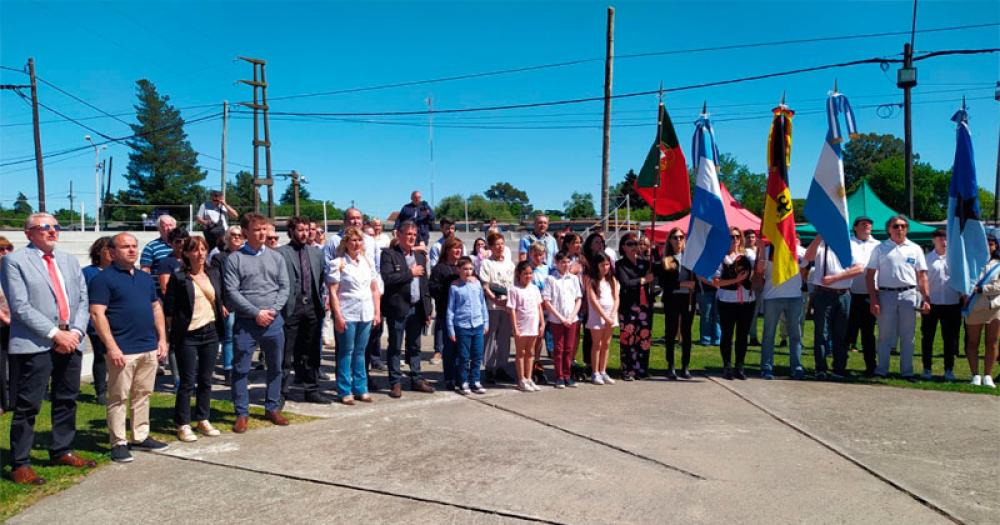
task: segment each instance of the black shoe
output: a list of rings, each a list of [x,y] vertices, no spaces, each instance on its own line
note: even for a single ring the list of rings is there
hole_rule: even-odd
[[[727,380],[732,380],[734,376],[732,371],[730,368],[726,367],[723,374],[723,378]]]
[[[332,403],[332,400],[318,391],[310,391],[305,393],[303,401],[308,403],[323,404],[328,404]]]
[[[908,375],[910,376],[905,376],[903,377],[907,382],[914,383],[918,382],[918,378],[916,376]]]
[[[387,367],[384,362],[380,361],[372,360],[371,365],[371,369],[373,370],[382,371],[386,371]]]
[[[232,385],[232,371],[231,369],[229,370],[224,370],[223,375],[224,375],[223,384],[224,386],[231,387]]]
[[[321,370],[317,372],[317,378],[320,380],[326,381],[330,381],[331,380],[331,376],[327,373]]]
[[[113,445],[110,455],[111,460],[115,462],[124,463],[132,462],[134,459],[126,445]]]
[[[145,440],[139,443],[130,443],[129,446],[130,449],[140,450],[154,452],[160,452],[169,448],[168,444],[154,439],[148,436]]]
[[[737,368],[734,375],[736,379],[741,380],[746,380],[747,378],[742,368]]]
[[[787,347],[788,344],[787,339],[781,339],[781,340],[778,345],[778,347]]]
[[[677,380],[678,378],[677,374],[676,373],[673,369],[670,369],[665,375],[666,379],[671,380]]]
[[[99,405],[105,405],[107,404],[106,393],[100,392],[102,393],[97,393],[96,398],[96,403]]]
[[[816,380],[826,380],[827,378],[827,373],[822,371],[818,371],[820,372],[816,372],[815,377]]]
[[[692,375],[689,370],[685,368],[686,369],[682,369],[682,371],[679,375],[680,378],[687,379],[691,379]]]
[[[761,344],[755,337],[754,339],[750,339],[749,343],[748,341],[748,346],[761,346]]]

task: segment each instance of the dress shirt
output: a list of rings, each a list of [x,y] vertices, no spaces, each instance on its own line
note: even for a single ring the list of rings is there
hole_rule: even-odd
[[[456,334],[455,326],[469,329],[481,326],[487,331],[489,327],[489,316],[482,287],[476,282],[465,281],[460,284],[452,285],[449,290],[448,305],[446,317],[446,324],[449,335],[453,338]]]
[[[952,305],[959,304],[961,297],[960,293],[952,288],[948,282],[949,274],[948,264],[946,256],[939,255],[933,249],[925,255],[925,263],[927,268],[927,272],[930,303],[936,305]]]
[[[870,235],[864,242],[854,236],[851,237],[852,253],[855,263],[860,264],[864,267],[868,264],[873,250],[881,243]],[[868,292],[864,272],[862,274],[854,278],[851,283],[851,293],[866,295]]]
[[[898,244],[891,239],[887,239],[874,249],[868,262],[867,269],[874,269],[878,272],[876,283],[878,288],[903,288],[917,285],[917,272],[927,270],[926,262],[922,251],[918,245],[906,238],[902,244]]]
[[[577,300],[582,300],[582,292],[579,277],[570,273],[561,276],[558,272],[554,272],[546,278],[545,286],[542,291],[542,297],[563,317],[575,322],[576,317],[573,313]],[[560,324],[562,322],[550,312],[546,314],[549,322]]]
[[[374,320],[374,303],[370,284],[376,279],[376,272],[367,257],[360,257],[355,260],[346,255],[335,259],[328,265],[327,282],[331,284],[339,284],[337,293],[342,317],[347,322],[368,322]],[[416,295],[419,300],[419,290]]]

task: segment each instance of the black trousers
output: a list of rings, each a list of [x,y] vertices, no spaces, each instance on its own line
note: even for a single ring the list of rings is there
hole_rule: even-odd
[[[7,325],[0,325],[0,410],[5,412],[10,411],[12,404],[10,392],[8,358],[8,349],[10,333],[10,327]]]
[[[921,348],[923,369],[928,370],[932,369],[933,347],[937,324],[940,323],[943,343],[944,363],[945,370],[953,370],[955,359],[959,351],[959,333],[962,320],[961,313],[961,308],[960,304],[948,305],[939,305],[931,304],[929,313],[922,316],[921,330],[922,334],[922,344]]]
[[[14,407],[10,430],[11,454],[11,467],[16,468],[30,464],[29,454],[34,443],[34,423],[51,380],[52,387],[51,404],[52,436],[49,451],[50,458],[55,459],[71,451],[76,431],[76,401],[79,393],[82,355],[78,350],[65,355],[51,350],[33,354],[13,354],[9,356],[11,387]]]
[[[183,344],[176,349],[180,378],[179,387],[175,398],[174,419],[176,426],[191,424],[192,419],[190,397],[195,393],[195,402],[194,421],[200,421],[209,419],[212,385],[212,374],[219,342],[214,323],[186,333]]]
[[[851,294],[851,302],[849,314],[847,340],[848,344],[853,344],[856,340],[859,332],[861,336],[861,349],[864,357],[866,373],[873,374],[877,363],[877,344],[875,334],[876,319],[870,312],[870,302],[868,294]]]
[[[307,393],[318,391],[318,375],[321,363],[321,342],[322,318],[317,315],[313,301],[303,304],[300,299],[295,307],[292,315],[285,319],[284,331],[285,339],[283,367],[282,395],[287,398],[291,382],[291,373],[294,369],[296,380],[302,384]]]
[[[676,336],[680,333],[683,339],[681,343],[682,357],[682,369],[688,369],[690,361],[692,344],[691,334],[694,315],[694,309],[692,303],[692,294],[688,293],[683,294],[667,293],[664,301],[665,319],[665,334],[666,356],[669,369],[675,369],[674,351]]]
[[[735,328],[735,367],[740,368],[744,367],[745,356],[747,351],[749,331],[755,305],[755,302],[740,303],[718,302],[721,331],[720,352],[725,367],[730,367],[732,350],[734,345],[734,337],[733,333]]]
[[[377,326],[373,326],[370,331],[368,344],[366,348],[365,357],[366,370],[370,370],[373,363],[382,363],[380,344],[386,322],[384,316],[382,322]]]
[[[107,393],[107,376],[106,349],[105,345],[96,334],[89,335],[89,339],[91,344],[93,357],[92,371],[93,383],[96,394],[100,395]]]

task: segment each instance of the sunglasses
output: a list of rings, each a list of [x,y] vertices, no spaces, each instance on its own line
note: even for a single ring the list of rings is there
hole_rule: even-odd
[[[54,231],[59,232],[61,231],[61,226],[57,224],[44,224],[40,225],[36,225],[29,228],[30,231],[44,231],[46,232],[54,230]]]
[[[10,252],[14,251],[14,247],[12,246],[0,246],[0,252]]]
[[[672,240],[684,240],[685,238],[684,236],[680,235],[676,235],[669,238]]]
[[[906,229],[907,227],[907,225],[906,224],[898,223],[896,224],[894,224],[890,227],[893,229]]]
[[[740,235],[730,235],[731,239],[740,239],[743,237]]]
[[[636,241],[627,241],[623,244],[626,246],[631,247],[638,246],[639,243]]]
[[[279,236],[267,236],[266,239],[271,241],[275,241],[279,240]]]

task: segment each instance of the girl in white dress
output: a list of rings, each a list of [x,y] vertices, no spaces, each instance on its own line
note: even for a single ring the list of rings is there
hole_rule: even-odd
[[[593,368],[592,383],[599,385],[615,383],[606,372],[609,345],[614,329],[618,324],[619,287],[612,270],[611,261],[605,254],[598,251],[590,262],[587,275],[584,280],[589,309],[586,324],[591,334],[591,364]]]
[[[517,378],[517,389],[525,392],[540,391],[539,387],[533,382],[532,377],[535,345],[544,328],[541,294],[537,286],[532,283],[533,271],[528,261],[521,261],[515,269],[515,277],[516,285],[509,290],[508,300],[507,304],[512,323],[516,354],[515,363]]]

